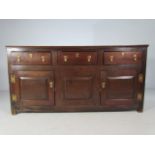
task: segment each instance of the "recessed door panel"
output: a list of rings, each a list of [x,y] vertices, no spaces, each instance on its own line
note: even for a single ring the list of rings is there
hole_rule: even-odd
[[[48,79],[42,78],[26,77],[22,78],[24,77],[20,78],[20,83],[21,95],[21,99],[24,100],[47,100],[48,98]]]
[[[107,98],[112,99],[119,99],[128,98],[126,99],[130,98],[129,99],[134,97],[134,90],[135,92],[134,88],[133,90],[135,82],[133,81],[135,81],[135,77],[133,76],[118,76],[114,77],[107,77],[107,88],[108,86],[107,93]]]
[[[104,89],[102,86],[101,97],[101,104],[106,107],[113,107],[111,108],[120,107],[131,107],[136,105],[137,84],[137,71],[133,69],[123,69],[117,68],[119,69],[111,70],[106,70],[101,72],[101,83],[104,83]]]
[[[57,105],[72,106],[81,106],[94,105],[99,104],[99,98],[98,85],[97,81],[98,71],[95,70],[95,68],[85,68],[80,67],[76,68],[64,68],[60,69],[58,73],[57,74],[57,86],[56,90],[60,93],[56,95],[56,99]]]
[[[16,76],[16,81],[15,90],[17,97],[17,104],[23,105],[24,106],[28,106],[30,105],[35,106],[39,106],[54,105],[54,77],[53,72],[49,71],[17,71]]]
[[[94,80],[92,76],[88,76],[82,77],[78,76],[80,77],[74,77],[64,78],[63,83],[64,81],[64,89],[63,94],[64,92],[64,98],[66,99],[70,99],[70,100],[74,99],[81,100],[86,99],[90,99],[92,96],[93,84],[93,80]]]

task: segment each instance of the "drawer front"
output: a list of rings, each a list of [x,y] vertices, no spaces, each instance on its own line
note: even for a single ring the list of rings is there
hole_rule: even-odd
[[[141,64],[142,62],[142,52],[104,52],[104,56],[103,61],[104,59],[104,64]]]
[[[60,52],[58,55],[58,64],[63,65],[90,65],[88,64],[93,65],[97,64],[97,53],[95,52]]]
[[[31,65],[47,65],[52,63],[51,60],[52,60],[51,55],[51,53],[49,52],[12,52],[11,57],[12,64]]]

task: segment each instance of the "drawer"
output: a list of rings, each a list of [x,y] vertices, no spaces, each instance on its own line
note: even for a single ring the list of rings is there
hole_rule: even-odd
[[[141,64],[142,62],[142,52],[104,52],[104,58],[103,56],[104,64]]]
[[[47,65],[52,63],[51,60],[52,60],[51,57],[51,53],[49,52],[12,52],[11,55],[11,60],[12,64],[31,65]]]
[[[58,55],[58,64],[63,65],[95,65],[97,62],[97,52],[60,52]]]

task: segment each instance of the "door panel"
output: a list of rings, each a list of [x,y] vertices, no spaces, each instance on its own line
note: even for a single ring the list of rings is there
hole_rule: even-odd
[[[35,100],[35,99],[39,100],[43,100],[48,98],[48,88],[47,90],[48,81],[47,79],[41,78],[37,77],[39,78],[35,78],[23,77],[25,78],[20,78],[20,82],[21,88],[20,86],[21,92],[21,98],[24,100]]]
[[[98,84],[97,80],[98,72],[95,68],[89,68],[80,67],[76,68],[64,68],[60,69],[57,74],[57,86],[56,90],[59,94],[55,95],[58,97],[56,97],[57,105],[80,106],[94,105],[99,104],[99,99]]]
[[[108,77],[107,80],[107,88],[108,86],[107,93],[107,98],[112,99],[130,98],[133,98],[134,96],[134,84],[135,78],[132,76],[126,76],[122,77],[118,76],[120,77]]]
[[[102,83],[105,83],[105,87],[103,89],[102,87],[101,96],[101,104],[106,107],[113,107],[111,108],[118,107],[130,107],[135,106],[137,101],[136,102],[137,86],[137,71],[133,69],[124,69],[116,68],[118,69],[110,70],[105,70],[101,72],[101,79]]]
[[[17,71],[16,74],[16,78],[17,80],[15,88],[15,91],[17,95],[17,104],[19,104],[25,106],[33,105],[34,106],[39,106],[54,105],[54,92],[53,83],[54,77],[53,72],[49,71]],[[52,83],[52,87],[51,85]]]
[[[64,78],[64,98],[69,99],[88,99],[92,97],[92,93],[93,87],[92,88],[93,82],[93,77],[89,76],[84,76],[86,77],[76,77]]]

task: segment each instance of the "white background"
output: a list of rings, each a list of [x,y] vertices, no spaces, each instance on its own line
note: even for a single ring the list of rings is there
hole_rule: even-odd
[[[7,55],[5,46],[8,45],[51,45],[49,46],[56,45],[123,45],[127,44],[131,45],[138,44],[149,44],[148,53],[147,67],[147,71],[146,88],[155,88],[155,81],[154,83],[155,75],[154,69],[155,63],[155,43],[154,45],[155,37],[155,20],[110,20],[105,20],[101,19],[95,20],[66,20],[68,19],[53,20],[2,20],[1,18],[0,23],[0,76],[0,90],[8,90],[8,83]]]

